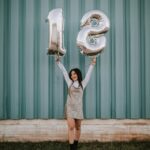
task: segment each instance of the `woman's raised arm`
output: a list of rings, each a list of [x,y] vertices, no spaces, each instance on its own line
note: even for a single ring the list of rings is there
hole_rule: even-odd
[[[68,75],[68,73],[65,68],[64,65],[60,62],[61,61],[57,59],[56,62],[58,66],[62,72],[64,76],[66,82],[68,86],[69,88],[72,82]]]
[[[94,67],[96,63],[96,58],[93,58],[90,65],[85,77],[83,81],[82,80],[82,85],[84,89],[87,85],[89,81]]]

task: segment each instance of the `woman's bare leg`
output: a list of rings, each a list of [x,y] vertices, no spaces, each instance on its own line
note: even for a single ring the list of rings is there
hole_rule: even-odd
[[[74,137],[75,124],[75,120],[71,118],[67,118],[68,130],[68,135],[69,143],[72,144],[74,143],[75,135]]]
[[[79,119],[75,119],[75,140],[78,141],[79,141],[79,140],[81,133],[81,120]]]

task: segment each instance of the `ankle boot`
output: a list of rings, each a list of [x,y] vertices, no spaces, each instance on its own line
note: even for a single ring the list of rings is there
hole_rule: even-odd
[[[77,150],[78,145],[78,141],[76,139],[74,142],[74,146],[75,150]]]
[[[70,144],[70,150],[75,150],[74,147],[74,143],[72,144]]]

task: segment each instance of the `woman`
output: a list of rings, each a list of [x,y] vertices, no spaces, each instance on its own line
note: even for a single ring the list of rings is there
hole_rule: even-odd
[[[70,147],[70,150],[77,150],[77,147],[81,132],[81,122],[84,117],[83,116],[83,100],[82,102],[83,96],[83,92],[85,88],[88,83],[93,69],[95,64],[96,64],[96,58],[93,58],[90,65],[87,73],[84,80],[82,80],[82,76],[81,71],[77,68],[71,69],[70,73],[69,71],[69,76],[65,68],[58,58],[56,60],[57,64],[61,70],[63,74],[68,87],[68,92],[66,106],[66,116],[68,127],[68,135]]]

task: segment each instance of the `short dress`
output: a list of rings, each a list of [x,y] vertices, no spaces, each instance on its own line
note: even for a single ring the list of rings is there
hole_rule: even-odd
[[[90,65],[87,73],[84,80],[82,82],[83,90],[82,88],[79,84],[79,82],[77,81],[73,81],[70,79],[66,70],[62,63],[60,61],[58,62],[57,63],[63,74],[66,82],[68,86],[68,90],[67,101],[65,107],[65,117],[67,118],[80,119],[84,119],[83,110],[83,93],[85,88],[89,81],[92,71],[94,67],[94,65],[92,64]]]

